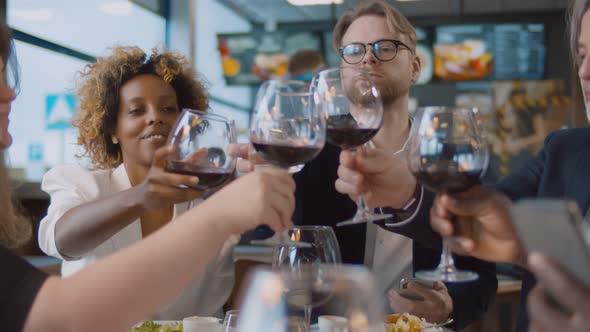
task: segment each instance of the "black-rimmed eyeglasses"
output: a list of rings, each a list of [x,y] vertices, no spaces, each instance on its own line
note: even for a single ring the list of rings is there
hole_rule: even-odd
[[[356,64],[362,61],[367,51],[367,46],[372,46],[372,52],[376,58],[382,61],[390,61],[395,58],[400,48],[404,48],[410,51],[414,56],[414,51],[409,46],[398,40],[383,39],[367,44],[358,42],[339,47],[340,55],[345,62],[349,64]]]

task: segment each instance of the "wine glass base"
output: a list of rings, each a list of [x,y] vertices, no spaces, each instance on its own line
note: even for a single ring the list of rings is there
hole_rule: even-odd
[[[478,279],[478,274],[474,272],[466,270],[458,270],[455,268],[439,269],[434,270],[430,271],[416,271],[416,277],[427,280],[432,281],[455,282],[467,282],[474,281]]]
[[[286,247],[307,248],[311,248],[313,247],[311,243],[305,242],[295,241],[289,240],[272,237],[267,239],[257,240],[253,240],[249,243],[253,245],[258,245],[274,247]]]
[[[305,165],[306,164],[302,164],[302,165],[291,166],[287,168],[287,170],[289,174],[293,174],[297,173],[303,169]]]
[[[377,221],[387,219],[392,217],[392,215],[390,214],[377,214],[370,212],[361,213],[357,212],[357,213],[353,218],[336,224],[337,227],[360,224]]]

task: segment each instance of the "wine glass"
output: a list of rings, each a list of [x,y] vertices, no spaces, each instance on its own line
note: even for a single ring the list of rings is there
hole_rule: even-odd
[[[288,246],[275,247],[273,254],[273,268],[277,270],[283,269],[284,270],[291,269],[293,272],[299,270],[302,265],[306,265],[319,268],[324,264],[337,264],[341,263],[341,255],[336,236],[332,228],[328,226],[304,225],[306,226],[298,226],[288,230],[289,238],[293,241],[302,241],[311,244],[311,247],[286,247]],[[311,312],[314,306],[318,306],[324,303],[311,303],[303,305],[304,316],[306,324],[309,328],[311,321]]]
[[[325,264],[318,267],[313,265],[301,265],[298,270],[284,269],[276,271],[270,271],[266,269],[257,269],[250,277],[250,283],[241,307],[240,321],[237,329],[241,332],[260,332],[291,331],[287,322],[294,320],[289,317],[289,308],[301,308],[312,303],[323,303],[322,310],[326,315],[333,315],[343,317],[347,324],[336,332],[383,331],[383,310],[378,292],[373,277],[366,267],[359,265],[341,265]],[[299,325],[298,331],[303,331]]]
[[[487,168],[489,157],[489,153],[476,120],[474,109],[453,107],[425,107],[419,122],[412,131],[408,148],[408,162],[410,170],[419,182],[434,192],[453,194],[465,191],[480,182],[480,178]],[[419,271],[415,274],[421,278],[432,280],[440,280],[448,282],[458,282],[471,281],[478,278],[477,273],[470,271],[462,271],[457,269],[446,239],[443,237],[443,247],[440,264],[435,271]]]
[[[302,81],[278,80],[271,80],[264,83],[258,91],[254,110],[251,119],[249,133],[251,144],[257,156],[269,165],[285,169],[290,173],[298,172],[321,151],[325,143],[325,119],[312,105],[312,95],[308,88],[307,83]],[[276,246],[286,245],[291,246],[309,246],[304,242],[291,241],[285,232],[269,239],[252,241],[253,244],[258,244]]]
[[[239,312],[239,310],[230,310],[226,312],[223,323],[223,332],[235,332],[237,331]]]
[[[229,146],[236,143],[236,133],[234,121],[219,115],[190,109],[184,109],[169,137],[168,144],[174,146],[174,153],[168,157],[166,170],[173,173],[193,175],[199,178],[198,184],[190,186],[200,190],[210,190],[225,183],[235,172],[236,161],[228,151]],[[189,207],[193,205],[191,200]]]
[[[315,75],[310,88],[313,93],[314,104],[326,118],[326,137],[327,141],[346,150],[355,151],[359,147],[368,142],[378,133],[383,121],[383,104],[379,93],[367,71],[355,67],[341,66],[343,67],[328,69],[320,72]],[[363,194],[357,200],[357,211],[352,219],[338,223],[337,226],[342,226],[370,222],[390,218],[391,214],[375,214],[367,207]]]

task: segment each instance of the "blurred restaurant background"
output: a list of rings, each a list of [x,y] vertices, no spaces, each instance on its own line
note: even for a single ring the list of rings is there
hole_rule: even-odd
[[[16,195],[36,225],[49,205],[48,196],[40,190],[39,181],[49,168],[65,163],[89,164],[86,160],[77,158],[76,131],[69,125],[76,108],[75,83],[77,73],[114,45],[137,45],[147,51],[156,46],[176,50],[188,56],[208,84],[212,110],[235,119],[241,140],[245,141],[255,92],[262,81],[269,78],[286,77],[288,57],[300,49],[313,49],[322,52],[330,66],[337,66],[340,60],[331,43],[333,25],[343,12],[356,4],[356,0],[52,0],[1,0],[0,8],[15,37],[17,54],[21,65],[21,91],[12,108],[10,127],[14,141],[6,156],[13,178],[20,184]],[[486,178],[491,181],[497,180],[538,152],[547,133],[560,128],[586,126],[588,121],[584,112],[576,75],[572,68],[567,39],[565,15],[568,0],[390,0],[417,29],[419,55],[423,66],[420,80],[411,90],[410,110],[429,105],[476,106],[493,154]],[[514,322],[519,282],[501,282],[497,305],[487,316],[493,316],[493,329],[484,321],[472,330],[507,331]],[[37,257],[32,260],[59,274],[55,261]],[[41,256],[34,239],[24,253],[31,256]],[[247,258],[256,252],[240,245],[235,251]],[[510,278],[511,270],[504,270]]]

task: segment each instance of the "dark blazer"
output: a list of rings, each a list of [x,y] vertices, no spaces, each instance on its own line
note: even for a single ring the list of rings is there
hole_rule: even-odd
[[[590,204],[590,128],[581,128],[577,129],[569,129],[556,131],[547,136],[543,150],[520,170],[504,178],[495,188],[505,192],[512,200],[530,197],[561,198],[570,199],[577,202],[582,212],[586,212]],[[521,310],[517,327],[517,331],[528,331],[528,320],[526,308],[527,296],[536,281],[530,273],[525,273],[521,298]]]
[[[337,192],[334,186],[337,177],[340,149],[327,143],[321,153],[300,172],[294,176],[297,183],[296,198],[296,208],[294,219],[295,224],[320,225],[326,225],[333,226],[339,243],[344,263],[363,264],[365,244],[366,228],[365,224],[342,227],[335,227],[336,223],[347,219],[353,216],[357,206],[348,197]],[[494,264],[472,258],[456,256],[456,262],[459,267],[479,272],[480,278],[474,282],[447,285],[450,294],[453,299],[455,324],[454,329],[459,330],[481,316],[495,299],[497,284]],[[413,239],[413,265],[414,271],[418,270],[433,269],[438,265],[441,251],[441,237],[431,229],[429,221],[429,212],[434,196],[431,192],[426,192],[421,210],[415,220],[402,227],[387,229]]]

